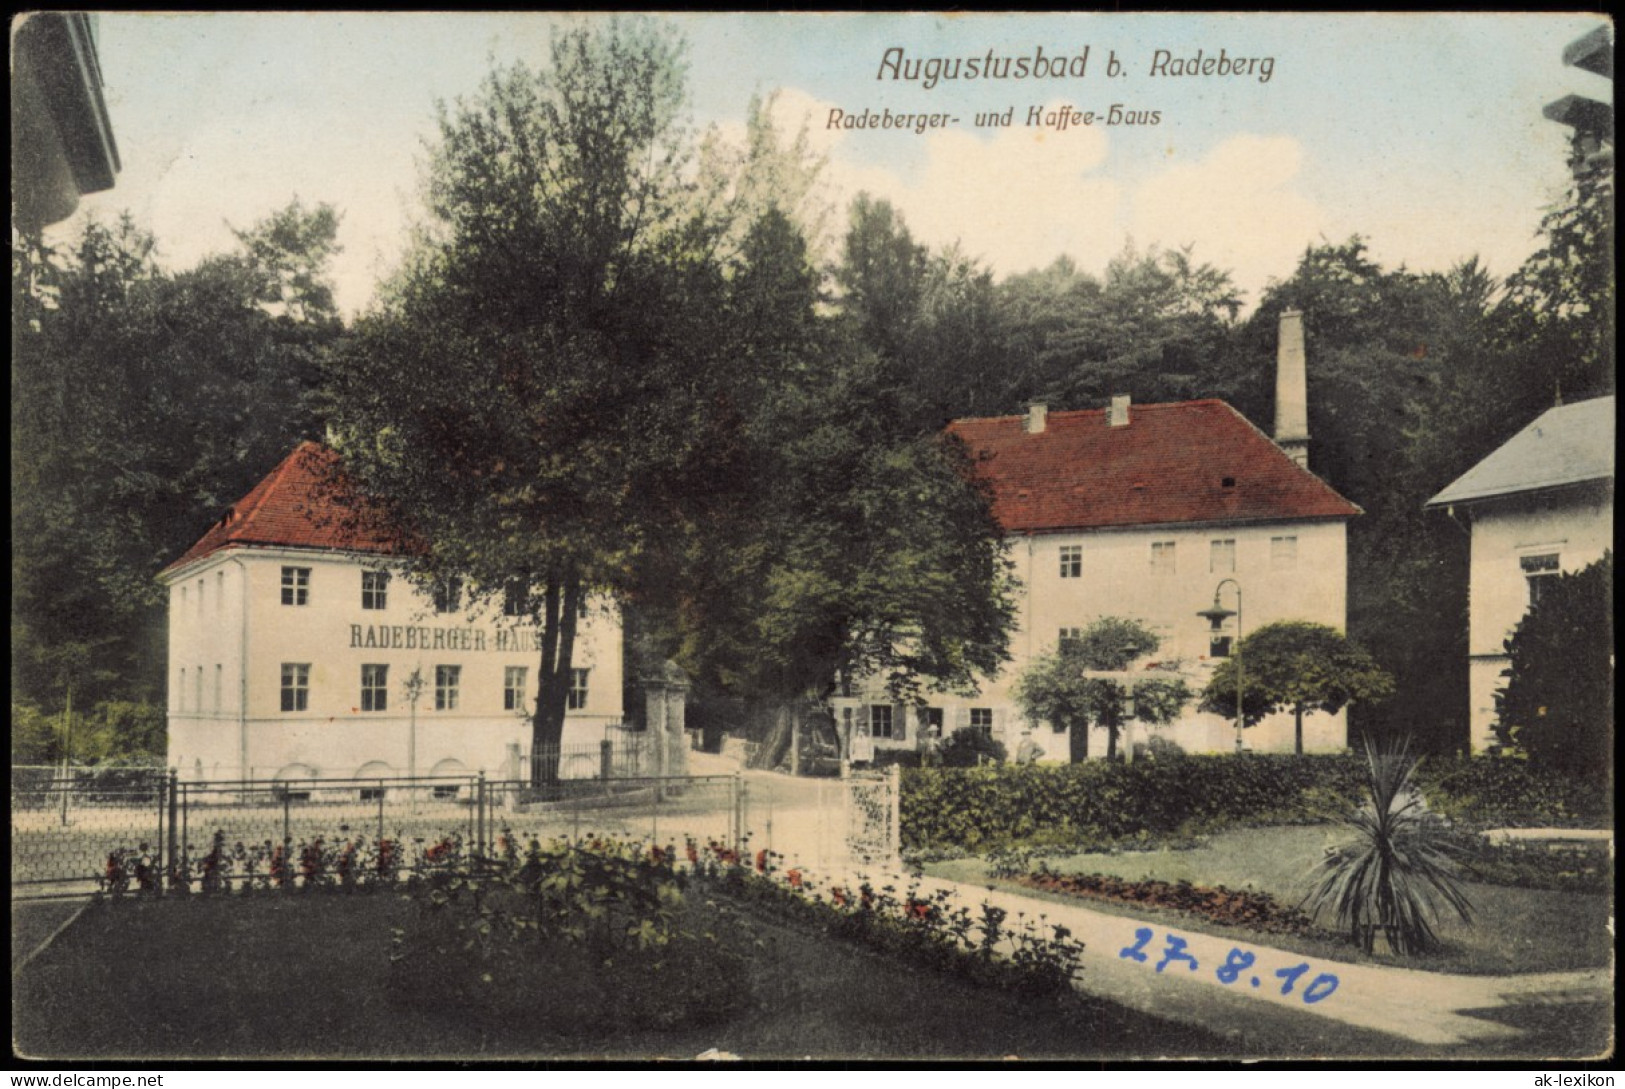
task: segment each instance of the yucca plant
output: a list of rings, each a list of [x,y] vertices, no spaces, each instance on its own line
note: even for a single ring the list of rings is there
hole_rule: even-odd
[[[1368,740],[1366,744],[1368,802],[1347,819],[1358,834],[1356,840],[1329,854],[1319,867],[1323,871],[1302,906],[1314,916],[1327,907],[1334,908],[1338,927],[1345,928],[1367,953],[1371,952],[1380,930],[1395,953],[1409,955],[1437,948],[1438,942],[1430,923],[1446,908],[1453,909],[1464,922],[1470,923],[1472,907],[1463,891],[1444,833],[1443,821],[1427,812],[1412,777],[1419,761],[1404,747],[1382,752]]]

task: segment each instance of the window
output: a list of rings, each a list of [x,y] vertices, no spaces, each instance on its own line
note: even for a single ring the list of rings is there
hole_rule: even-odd
[[[359,800],[362,802],[375,802],[384,800],[386,792],[384,788],[377,787],[359,789]]]
[[[525,711],[528,668],[508,666],[504,672],[504,710],[516,712]]]
[[[971,708],[969,712],[969,728],[991,735],[993,724],[993,710],[989,708]]]
[[[461,666],[437,665],[435,669],[435,710],[454,710],[458,708]]]
[[[281,603],[286,606],[304,606],[308,604],[309,585],[311,568],[284,566],[281,570]]]
[[[388,666],[384,664],[362,664],[361,669],[361,711],[366,712],[377,712],[387,710],[388,693]]]
[[[571,670],[571,686],[568,694],[567,709],[572,710],[580,710],[586,707],[588,699],[588,687],[589,669],[579,668]]]
[[[189,595],[188,588],[184,585],[180,587],[180,603],[182,611],[186,608],[189,601]]]
[[[1218,636],[1211,636],[1210,645],[1210,658],[1230,658],[1232,651],[1232,639],[1229,635]]]
[[[1064,651],[1075,647],[1081,637],[1082,629],[1077,627],[1064,627],[1059,629],[1058,644],[1059,648]]]
[[[893,706],[884,704],[869,706],[869,732],[872,737],[890,739],[893,735]]]
[[[1082,547],[1078,545],[1065,545],[1060,547],[1060,578],[1081,578],[1082,558]]]
[[[461,580],[457,578],[449,578],[435,584],[433,592],[434,611],[439,614],[456,612],[460,608],[461,596]]]
[[[1528,588],[1528,602],[1531,607],[1539,602],[1543,589],[1550,585],[1547,580],[1555,578],[1560,572],[1560,557],[1556,552],[1534,555],[1527,555],[1520,557],[1520,566],[1525,576]]]
[[[530,605],[528,588],[523,583],[511,582],[504,587],[504,597],[503,612],[505,616],[514,617],[524,617],[529,615]]]
[[[203,668],[200,664],[196,669],[194,674],[193,709],[201,714],[203,708]]]
[[[215,605],[217,614],[222,610],[222,606],[224,594],[224,571],[216,573],[216,584]]]
[[[361,605],[364,610],[386,610],[387,600],[390,573],[382,571],[362,571]]]
[[[310,664],[283,663],[281,667],[281,711],[286,712],[299,712],[306,711],[308,707],[309,679]]]
[[[1176,542],[1167,541],[1163,542],[1152,542],[1151,547],[1151,568],[1154,573],[1163,574],[1172,574],[1175,570],[1175,554]]]
[[[222,665],[217,663],[214,668],[213,695],[213,710],[217,714],[221,711],[222,691]]]
[[[1296,536],[1279,536],[1271,538],[1271,569],[1276,571],[1291,570],[1296,567],[1297,557],[1297,546],[1298,540]]]
[[[177,710],[183,712],[186,710],[186,693],[187,671],[183,666],[179,672],[179,682],[176,695],[177,703]]]
[[[1211,541],[1210,556],[1210,573],[1233,573],[1235,569],[1236,540],[1232,539],[1216,539]]]
[[[198,582],[197,608],[199,619],[204,615],[205,593],[206,583],[204,579],[199,579]]]
[[[944,718],[943,708],[925,707],[918,710],[918,719],[921,738],[940,738],[942,734]]]

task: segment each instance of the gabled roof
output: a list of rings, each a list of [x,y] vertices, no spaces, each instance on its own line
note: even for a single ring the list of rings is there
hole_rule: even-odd
[[[1614,478],[1615,397],[1609,396],[1551,408],[1427,502],[1430,508]]]
[[[160,573],[161,578],[220,550],[250,547],[284,547],[389,554],[400,551],[399,536],[382,527],[378,516],[350,490],[338,468],[338,453],[323,445],[308,441],[301,444],[242,499],[232,507],[192,547]]]
[[[970,448],[978,472],[994,489],[994,513],[1007,533],[1198,523],[1236,523],[1352,517],[1362,511],[1292,459],[1244,417],[1220,400],[1129,406],[1129,424],[1112,428],[1106,410],[1049,412],[1043,432],[1027,433],[1021,416],[957,420],[948,428]]]

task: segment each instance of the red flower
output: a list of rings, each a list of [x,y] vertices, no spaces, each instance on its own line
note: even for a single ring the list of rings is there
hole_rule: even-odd
[[[755,867],[758,873],[766,873],[767,867],[767,859],[768,853],[765,848],[759,850],[755,857]]]
[[[928,902],[910,898],[908,902],[908,913],[911,918],[923,920],[929,918],[932,908]]]
[[[803,881],[803,876],[799,870],[792,869],[787,872],[786,876],[789,883],[792,887],[801,888]]]
[[[697,865],[699,860],[697,846],[693,840],[689,840],[687,844],[686,851],[687,857],[690,864]]]
[[[666,858],[665,853],[662,848],[657,845],[651,845],[650,850],[650,861],[657,865],[663,864]]]
[[[849,902],[848,898],[844,890],[840,888],[835,888],[831,890],[832,899],[837,905],[846,906]]]

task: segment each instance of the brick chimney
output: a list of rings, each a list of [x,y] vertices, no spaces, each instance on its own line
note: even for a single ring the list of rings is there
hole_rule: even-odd
[[[1112,427],[1119,427],[1128,426],[1130,422],[1130,395],[1114,395],[1111,400],[1108,415],[1108,424]]]
[[[1047,425],[1047,404],[1043,402],[1032,402],[1027,405],[1027,414],[1023,424],[1025,432],[1035,434],[1044,432]]]
[[[1284,310],[1279,321],[1274,440],[1296,463],[1307,468],[1309,436],[1307,410],[1306,354],[1301,310]]]

